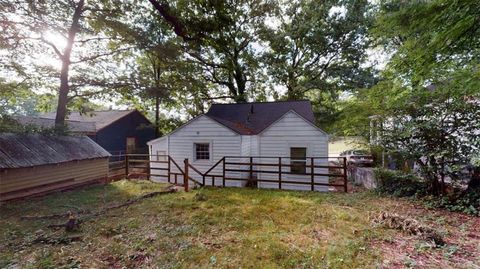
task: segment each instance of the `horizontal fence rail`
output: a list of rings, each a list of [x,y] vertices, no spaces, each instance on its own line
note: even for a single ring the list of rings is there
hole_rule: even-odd
[[[131,154],[112,156],[109,165],[109,179],[134,178],[144,177],[148,179],[154,178],[165,180],[170,183],[183,186],[188,192],[189,182],[201,186],[206,186],[209,179],[211,186],[229,186],[230,182],[242,182],[241,186],[258,186],[263,183],[268,183],[269,188],[276,184],[275,188],[282,189],[288,189],[294,186],[309,186],[311,191],[317,190],[314,186],[343,187],[343,191],[347,192],[347,165],[345,157],[307,157],[301,158],[266,156],[224,156],[204,172],[193,165],[188,159],[184,159],[182,167],[170,155]]]

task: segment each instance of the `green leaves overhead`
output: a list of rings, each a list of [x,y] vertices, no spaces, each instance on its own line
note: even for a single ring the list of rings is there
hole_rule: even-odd
[[[368,1],[324,1],[320,2],[307,0],[289,3],[279,19],[279,24],[265,28],[264,37],[269,46],[264,56],[269,74],[283,86],[287,88],[287,99],[298,99],[305,98],[308,92],[314,90],[325,91],[337,93],[341,90],[351,90],[356,88],[360,85],[368,84],[369,80],[364,78],[360,66],[365,60],[365,51],[369,43],[367,32],[370,22]]]
[[[394,53],[390,66],[397,75],[407,76],[411,79],[408,83],[421,83],[428,81],[448,79],[448,72],[462,68],[467,65],[478,64],[480,57],[480,1],[449,1],[445,0],[427,1],[409,1],[391,0],[382,2],[374,31],[378,41]]]

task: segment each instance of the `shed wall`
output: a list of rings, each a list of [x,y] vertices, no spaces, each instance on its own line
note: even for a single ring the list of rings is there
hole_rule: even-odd
[[[307,157],[323,157],[328,156],[328,136],[324,133],[306,121],[295,113],[289,112],[279,120],[259,135],[259,156],[286,157],[290,157],[290,147],[307,147]],[[311,175],[293,175],[285,174],[281,176],[283,180],[311,182]],[[282,184],[282,188],[298,190],[310,190],[311,186],[300,184]],[[259,182],[258,186],[261,188],[278,188],[278,183],[271,183]],[[258,178],[265,179],[273,179],[278,180],[278,174],[260,174]],[[328,177],[322,176],[315,176],[314,180],[318,183],[328,183]],[[316,159],[314,165],[328,165],[328,159]],[[315,168],[313,173],[326,173],[329,171],[324,168]],[[315,186],[315,190],[320,191],[328,191],[328,187],[324,186]],[[262,159],[263,162],[271,163],[279,160],[271,159]],[[282,172],[289,172],[291,167],[282,167]],[[290,160],[286,159],[281,161],[284,164],[290,164]],[[268,170],[272,168],[261,167],[260,169]],[[310,165],[310,159],[307,159],[307,165]]]
[[[106,179],[108,175],[108,158],[98,159],[76,161],[51,165],[47,165],[32,167],[11,169],[0,171],[0,201],[13,199],[70,187],[100,180]]]
[[[98,131],[96,135],[90,135],[89,137],[91,138],[110,153],[115,154],[124,153],[126,150],[126,143],[127,137],[135,137],[136,141],[136,146],[139,153],[144,153],[148,152],[147,147],[147,142],[155,138],[155,130],[151,127],[151,123],[139,112],[135,111]]]

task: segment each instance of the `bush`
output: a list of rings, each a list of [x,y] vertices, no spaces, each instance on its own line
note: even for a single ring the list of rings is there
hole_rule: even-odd
[[[395,171],[383,169],[375,169],[375,175],[377,183],[377,191],[380,193],[400,197],[412,197],[419,198],[424,205],[429,208],[440,208],[455,212],[460,212],[471,215],[480,216],[480,189],[474,189],[467,191],[457,190],[445,196],[436,196],[428,195],[428,184],[413,174],[404,173],[399,171]]]
[[[408,173],[383,169],[375,169],[375,176],[377,183],[377,190],[378,192],[399,197],[424,196],[427,194],[428,184],[415,175]]]
[[[450,211],[457,212],[461,212],[467,214],[476,216],[480,216],[480,192],[477,190],[473,190],[469,191],[458,191],[443,197],[428,196],[423,199],[426,206],[430,208],[442,208]]]

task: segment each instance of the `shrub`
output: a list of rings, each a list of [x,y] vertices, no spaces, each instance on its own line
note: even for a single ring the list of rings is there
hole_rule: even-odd
[[[381,193],[392,195],[398,197],[424,196],[427,193],[428,185],[425,181],[423,181],[418,177],[410,173],[406,173],[402,172],[383,169],[375,169],[375,176],[377,183],[377,191]]]
[[[480,216],[480,192],[477,190],[473,190],[469,191],[457,191],[446,196],[441,197],[429,196],[425,197],[423,200],[426,206],[430,208],[442,208],[450,211],[457,212],[461,212],[467,214],[476,216]]]
[[[375,169],[375,175],[377,183],[377,190],[379,193],[386,194],[398,197],[411,197],[420,198],[422,203],[429,208],[442,208],[450,211],[463,213],[476,216],[480,216],[480,189],[474,189],[466,191],[461,190],[457,190],[445,196],[436,196],[428,195],[428,183],[422,180],[418,177],[412,174],[404,173],[399,171],[395,171],[383,169]]]

